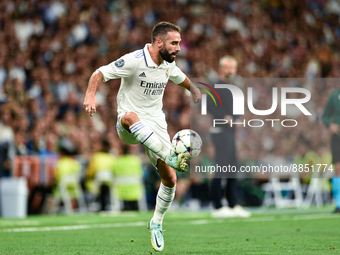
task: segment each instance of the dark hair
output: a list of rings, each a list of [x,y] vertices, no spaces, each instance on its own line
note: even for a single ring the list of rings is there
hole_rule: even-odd
[[[122,154],[125,155],[129,154],[130,149],[128,144],[124,144],[122,150]]]
[[[77,149],[75,145],[67,138],[64,137],[60,139],[59,147],[59,151],[61,155],[70,156],[76,155],[77,153]]]
[[[104,138],[103,140],[102,138],[102,148],[103,152],[107,152],[107,153],[109,152],[111,148],[110,144],[108,140]]]
[[[181,28],[178,26],[168,22],[161,22],[157,24],[156,24],[153,29],[152,34],[152,43],[155,43],[158,36],[164,36],[170,31],[176,31],[179,33],[181,32]]]

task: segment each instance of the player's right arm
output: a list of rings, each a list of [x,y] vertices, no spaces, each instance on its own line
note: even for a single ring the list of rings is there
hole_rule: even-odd
[[[128,54],[115,61],[105,66],[103,66],[98,69],[91,75],[83,104],[86,111],[90,113],[90,117],[96,112],[96,108],[98,104],[96,99],[95,94],[101,82],[105,82],[112,79],[128,77],[132,75],[135,71],[137,67],[137,63],[136,59],[133,54]]]
[[[96,99],[95,94],[99,85],[103,79],[103,75],[101,71],[97,70],[91,75],[91,76],[88,83],[88,87],[86,92],[84,102],[83,104],[86,112],[90,113],[91,118],[96,111],[96,108],[98,104],[97,100]]]

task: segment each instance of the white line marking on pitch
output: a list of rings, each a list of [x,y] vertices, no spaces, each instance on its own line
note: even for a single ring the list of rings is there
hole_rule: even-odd
[[[230,219],[226,222],[253,222],[272,221],[281,221],[294,220],[292,221],[305,220],[324,219],[332,219],[336,218],[340,219],[339,215],[325,214],[313,214],[311,215],[304,215],[284,216],[274,216],[258,217],[242,218],[234,219]]]
[[[103,228],[125,227],[134,226],[132,227],[139,226],[146,226],[147,222],[129,222],[127,223],[115,223],[103,224],[83,225],[78,225],[64,226],[44,227],[37,227],[23,228],[19,228],[5,229],[0,231],[3,232],[35,232],[42,231],[40,232],[53,231],[57,231],[78,230],[82,229]]]
[[[41,224],[37,221],[23,220],[15,221],[9,220],[11,221],[4,220],[6,221],[0,221],[0,226],[15,226],[13,225],[20,226],[20,225],[23,226],[37,225]]]
[[[208,220],[197,220],[189,222],[189,224],[195,225],[199,225],[208,224],[212,222]]]
[[[324,214],[316,214],[312,215],[304,215],[286,216],[276,217],[272,216],[266,217],[253,217],[249,218],[229,219],[215,219],[195,220],[187,222],[175,222],[171,224],[182,224],[184,223],[190,225],[218,224],[223,223],[248,222],[276,221],[281,221],[292,220],[296,221],[301,220],[329,219],[340,218],[338,215]],[[47,227],[36,227],[20,228],[16,228],[6,229],[0,230],[0,232],[35,232],[58,231],[79,230],[84,229],[105,228],[128,227],[146,226],[147,222],[141,221],[137,222],[115,223],[94,224],[82,225],[59,226]]]

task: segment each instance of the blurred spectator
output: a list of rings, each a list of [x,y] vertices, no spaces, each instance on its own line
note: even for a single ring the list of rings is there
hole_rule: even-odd
[[[58,151],[57,153],[58,147],[58,138],[55,134],[51,132],[46,135],[45,148],[40,150],[39,153],[40,156],[47,157],[54,157],[59,155]]]
[[[233,114],[233,97],[230,90],[225,89],[218,92],[224,105],[217,107],[212,104],[210,99],[210,107],[208,107],[214,119],[224,119],[228,121],[228,123],[220,127],[216,127],[211,130],[212,141],[215,146],[215,157],[214,161],[217,165],[237,168],[239,167],[236,154],[235,135],[235,125],[231,125],[231,121],[235,121],[239,117]],[[237,197],[238,189],[236,176],[229,172],[226,176],[225,173],[216,173],[210,184],[210,193],[214,208],[212,212],[212,217],[250,217],[251,213],[242,208],[239,204]],[[230,56],[225,56],[220,59],[219,74],[219,80],[214,83],[219,84],[233,84],[238,87],[237,79],[237,63],[236,59]],[[225,195],[228,202],[228,206],[223,206],[222,201],[223,196]],[[226,182],[226,186],[222,188],[222,177]]]
[[[93,149],[94,153],[89,162],[86,172],[86,176],[87,182],[86,186],[91,190],[96,190],[92,192],[97,194],[100,202],[100,211],[110,210],[111,200],[111,193],[113,186],[113,178],[114,170],[115,158],[110,152],[110,145],[107,140],[103,139],[104,140],[98,140],[93,143]]]
[[[5,66],[5,59],[4,55],[0,54],[0,95],[1,97],[4,93],[4,90],[3,85],[7,77],[7,72]]]
[[[6,108],[2,108],[4,109],[0,109],[0,177],[9,176],[11,175],[12,165],[13,160],[15,155],[15,145],[14,134],[13,130],[10,125],[12,120],[10,111]]]
[[[304,170],[306,167],[311,170],[310,171],[302,176],[301,177],[305,178],[301,181],[305,182],[309,182],[309,179],[307,181],[306,178],[310,178],[311,178],[313,173],[312,168],[310,167],[315,167],[316,165],[321,163],[321,161],[320,157],[317,153],[317,152],[311,149],[311,145],[310,144],[302,134],[300,134],[296,142],[296,154],[294,159],[294,163],[299,165],[303,165]]]
[[[118,156],[114,163],[113,169],[115,180],[116,180],[114,188],[117,193],[119,199],[124,201],[124,210],[138,210],[138,202],[144,195],[143,173],[142,164],[140,157],[136,156],[134,151],[137,146],[129,145],[124,145],[123,147],[122,154]]]
[[[15,135],[15,141],[16,151],[16,155],[21,156],[29,155],[29,151],[26,145],[27,141],[26,142],[26,137],[25,133],[21,133],[17,132]]]
[[[336,204],[336,208],[334,212],[336,213],[340,213],[340,88],[331,94],[329,98],[326,106],[324,111],[323,118],[324,124],[329,128],[329,132],[331,136],[331,148],[333,157],[332,162],[334,164],[335,170],[334,175],[332,179],[332,186],[333,196],[335,200]]]
[[[64,205],[66,209],[68,205],[64,204],[68,201],[65,201],[65,194],[62,194],[62,190],[67,190],[68,195],[71,199],[71,209],[78,207],[77,201],[82,194],[80,192],[80,182],[81,166],[79,162],[72,157],[77,154],[76,148],[75,147],[70,140],[66,139],[62,139],[60,146],[59,152],[60,154],[60,158],[57,163],[54,173],[55,184],[55,188],[53,192],[56,198],[61,198],[60,203]],[[71,176],[70,181],[63,181],[69,179]],[[62,185],[66,185],[66,187],[61,187]],[[59,207],[58,203],[56,207]]]
[[[209,206],[211,198],[210,194],[211,192],[211,186],[210,188],[211,179],[207,178],[204,174],[198,173],[191,173],[191,185],[190,189],[191,195],[193,199],[198,199],[202,208]],[[191,164],[195,164],[199,165],[203,167],[207,167],[213,165],[215,161],[215,147],[213,144],[206,141],[202,149],[201,155],[195,159],[191,160]]]

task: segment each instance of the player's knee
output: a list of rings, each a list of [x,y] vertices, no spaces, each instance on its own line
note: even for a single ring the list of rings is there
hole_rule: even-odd
[[[121,123],[124,128],[128,130],[129,130],[129,127],[133,125],[135,123],[139,121],[139,119],[137,115],[135,115],[137,114],[133,112],[129,112],[125,114],[124,114],[121,120]]]
[[[157,167],[163,184],[164,185],[171,188],[175,186],[177,181],[176,170],[175,170],[166,164],[163,160],[159,159],[158,159],[157,163]]]
[[[177,177],[175,172],[170,178],[169,180],[172,185],[175,186],[177,181]]]
[[[162,178],[162,181],[163,185],[171,188],[175,186],[177,181],[177,177],[175,172],[174,174],[172,174],[168,176]]]

